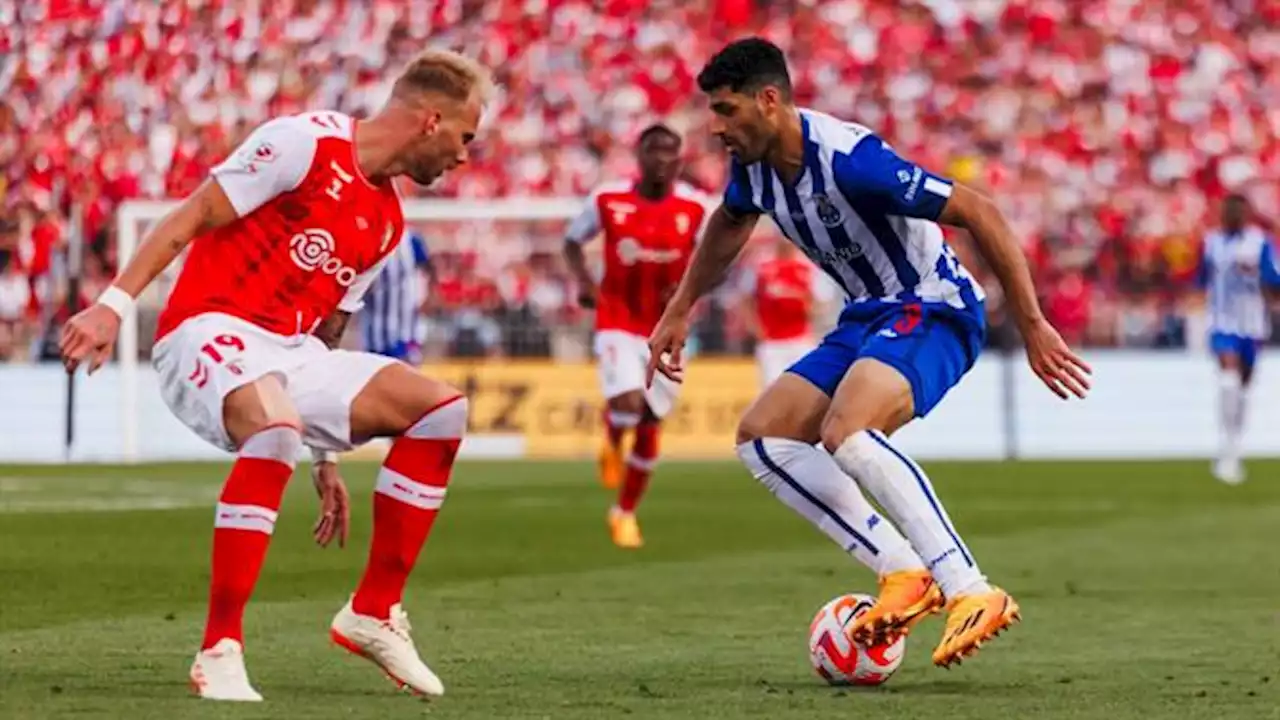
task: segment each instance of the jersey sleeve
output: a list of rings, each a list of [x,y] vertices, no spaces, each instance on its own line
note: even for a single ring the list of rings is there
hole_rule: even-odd
[[[582,244],[590,241],[596,237],[601,230],[601,220],[599,210],[599,195],[593,193],[583,210],[569,224],[565,237],[566,241],[577,244]]]
[[[1262,244],[1260,263],[1260,274],[1263,284],[1268,287],[1275,288],[1280,287],[1280,270],[1277,269],[1273,243],[1271,238],[1265,238]]]
[[[411,246],[414,258],[414,265],[418,267],[428,264],[430,260],[429,250],[424,237],[419,233],[415,231],[408,231],[406,235],[405,241],[409,242]]]
[[[746,168],[736,160],[731,160],[728,184],[725,189],[722,201],[723,207],[735,216],[741,217],[761,214],[762,210],[753,204],[750,176]]]
[[[278,118],[260,126],[225,160],[210,172],[230,201],[239,217],[248,215],[276,196],[296,189],[308,173],[314,158],[317,142],[314,136],[293,127],[293,118]]]
[[[852,201],[861,198],[868,198],[887,214],[932,220],[937,220],[952,193],[954,182],[925,170],[920,166],[899,156],[890,146],[875,135],[866,135],[847,153],[835,152],[831,166],[835,180],[842,193]]]
[[[396,252],[394,248],[373,266],[358,274],[338,304],[338,310],[349,313],[356,313],[364,307],[364,298],[372,285]]]
[[[1201,289],[1207,289],[1209,283],[1211,271],[1211,262],[1209,254],[1209,243],[1207,237],[1202,245],[1199,257],[1195,280],[1197,287]],[[1265,248],[1262,252],[1266,253]]]

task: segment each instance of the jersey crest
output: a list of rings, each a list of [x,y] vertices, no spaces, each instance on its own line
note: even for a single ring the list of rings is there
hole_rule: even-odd
[[[827,195],[819,193],[814,193],[813,199],[819,219],[826,227],[833,228],[844,224],[844,216]]]

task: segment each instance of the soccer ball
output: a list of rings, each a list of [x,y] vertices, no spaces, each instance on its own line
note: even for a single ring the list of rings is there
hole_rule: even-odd
[[[869,610],[874,602],[874,598],[860,594],[846,594],[831,600],[818,611],[810,626],[809,644],[810,660],[815,671],[831,685],[842,686],[848,685],[869,686],[880,685],[890,678],[902,662],[905,652],[905,637],[899,637],[895,643],[863,647],[852,642],[845,633],[845,626],[854,618]]]

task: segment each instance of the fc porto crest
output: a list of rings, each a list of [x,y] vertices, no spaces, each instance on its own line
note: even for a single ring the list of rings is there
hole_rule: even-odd
[[[827,227],[835,227],[843,223],[844,219],[839,209],[833,204],[828,196],[824,194],[814,194],[812,197],[819,220]]]

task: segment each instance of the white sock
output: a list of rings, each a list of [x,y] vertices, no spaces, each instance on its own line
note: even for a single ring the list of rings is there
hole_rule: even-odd
[[[1233,460],[1238,458],[1240,439],[1243,423],[1245,400],[1245,393],[1239,374],[1232,370],[1221,372],[1219,379],[1220,443],[1220,459]]]
[[[1242,384],[1237,396],[1236,406],[1234,415],[1235,425],[1235,447],[1238,456],[1240,454],[1242,445],[1246,421],[1247,402],[1249,394],[1249,386]]]
[[[856,482],[842,471],[824,450],[798,440],[775,438],[766,438],[740,444],[737,453],[751,473],[779,499],[809,521],[858,560],[880,575],[901,570],[924,569],[924,564],[916,552],[893,524],[882,517],[863,495]]]
[[[948,599],[967,593],[988,591],[990,588],[972,556],[961,540],[922,469],[890,444],[883,434],[871,429],[850,435],[838,448],[832,457],[844,472],[856,478],[896,523],[921,557]]]

